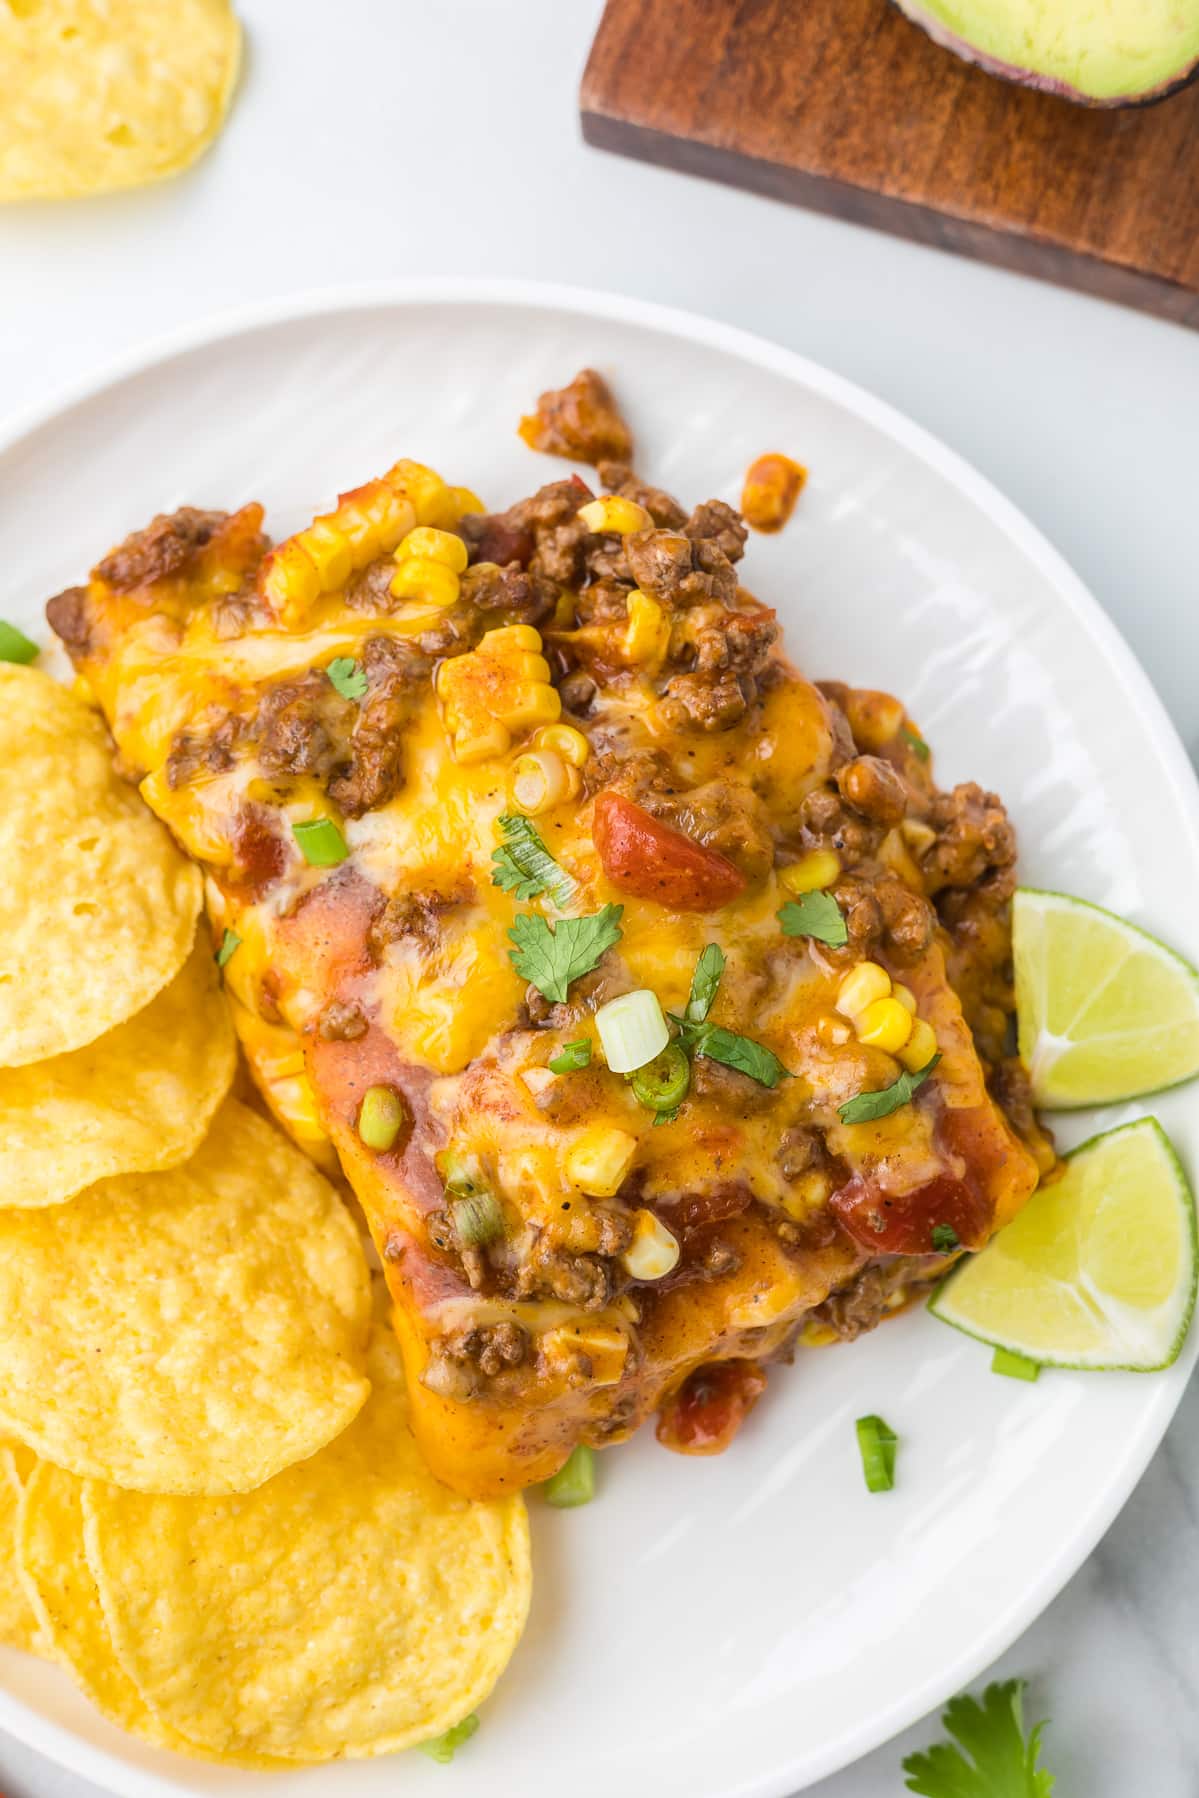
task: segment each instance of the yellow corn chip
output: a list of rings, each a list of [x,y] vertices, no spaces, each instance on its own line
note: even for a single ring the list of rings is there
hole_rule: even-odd
[[[0,1207],[33,1207],[61,1203],[101,1179],[124,1173],[151,1171],[176,1165],[195,1152],[231,1085],[236,1065],[236,1042],[205,930],[201,932],[187,962],[172,982],[139,1013],[90,1045],[30,1066],[0,1070]]]
[[[141,1010],[177,973],[191,950],[202,891],[201,878],[138,796],[113,770],[111,742],[99,717],[81,699],[36,669],[0,664],[0,973],[0,1067],[23,1065],[80,1048]]]
[[[22,1446],[16,1449],[0,1443],[0,1641],[31,1653],[47,1654],[48,1645],[43,1637],[36,1614],[19,1576],[17,1554],[17,1528],[23,1485],[22,1466],[32,1471],[33,1458]]]
[[[378,1330],[371,1349],[372,1396],[351,1427],[316,1455],[247,1495],[216,1500],[150,1497],[91,1480],[84,1487],[85,1543],[116,1652],[151,1707],[173,1728],[208,1751],[311,1761],[388,1753],[441,1734],[486,1698],[517,1644],[527,1613],[531,1581],[526,1510],[518,1495],[495,1502],[468,1501],[432,1478],[411,1436],[399,1351],[389,1331]]]
[[[227,0],[9,0],[0,10],[0,200],[71,197],[144,184],[180,170],[197,158],[220,130],[236,81],[240,58],[240,28]]]
[[[364,1369],[370,1310],[369,1276],[355,1226],[331,1186],[277,1131],[233,1100],[227,1100],[193,1160],[168,1172],[122,1176],[99,1183],[61,1206],[0,1211],[0,1427],[60,1466],[148,1491],[220,1493],[247,1490],[318,1449],[352,1420],[369,1391]]]

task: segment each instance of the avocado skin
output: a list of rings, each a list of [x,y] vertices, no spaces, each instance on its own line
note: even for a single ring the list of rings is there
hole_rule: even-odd
[[[923,31],[935,44],[988,74],[1012,84],[1051,94],[1075,104],[1098,110],[1137,109],[1157,105],[1199,80],[1199,61],[1154,89],[1138,95],[1102,97],[1091,96],[1058,79],[1004,62],[979,50],[947,29],[915,0],[889,0],[895,10]]]

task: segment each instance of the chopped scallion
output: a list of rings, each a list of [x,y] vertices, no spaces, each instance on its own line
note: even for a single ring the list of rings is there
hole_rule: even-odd
[[[39,647],[14,625],[0,619],[0,661],[19,664],[29,664],[39,655]]]
[[[452,1760],[457,1749],[466,1743],[478,1730],[480,1722],[477,1713],[471,1713],[441,1735],[419,1745],[420,1751],[438,1763],[447,1764]]]
[[[558,1055],[550,1059],[548,1066],[554,1074],[563,1074],[585,1068],[590,1064],[592,1053],[592,1041],[588,1038],[584,1038],[566,1044]]]
[[[221,942],[215,956],[216,963],[219,968],[224,968],[240,945],[242,940],[238,934],[227,927],[223,934]]]
[[[505,1235],[504,1217],[499,1201],[490,1192],[481,1192],[453,1200],[450,1208],[456,1233],[461,1247],[484,1247]]]
[[[894,1474],[898,1437],[878,1415],[869,1415],[856,1420],[856,1432],[866,1486],[873,1493],[891,1490],[894,1485]]]
[[[368,1148],[380,1153],[387,1152],[394,1147],[406,1119],[406,1110],[403,1099],[391,1088],[380,1085],[370,1087],[364,1095],[359,1112],[357,1128],[359,1137]]]
[[[307,863],[315,867],[335,866],[344,861],[350,852],[341,831],[333,821],[327,817],[297,822],[292,825],[294,837]]]
[[[563,1466],[543,1487],[543,1495],[547,1503],[558,1508],[573,1508],[590,1502],[595,1497],[595,1457],[592,1448],[581,1444],[576,1446]]]
[[[662,1053],[669,1043],[670,1033],[657,995],[651,989],[639,989],[619,996],[597,1009],[594,1020],[608,1066],[615,1073],[632,1073],[644,1067]]]
[[[689,1089],[691,1076],[690,1060],[679,1043],[671,1043],[655,1058],[632,1074],[630,1085],[637,1101],[662,1117],[673,1117]]]

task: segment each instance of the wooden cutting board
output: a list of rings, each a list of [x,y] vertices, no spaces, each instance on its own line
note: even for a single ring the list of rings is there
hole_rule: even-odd
[[[581,85],[582,132],[589,143],[725,182],[1059,282],[1199,328],[1199,82],[1150,108],[1091,110],[996,80],[940,49],[884,0],[609,0]]]

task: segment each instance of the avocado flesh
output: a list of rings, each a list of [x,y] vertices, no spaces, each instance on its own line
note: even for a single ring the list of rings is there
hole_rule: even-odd
[[[1118,106],[1160,97],[1195,74],[1199,64],[1199,0],[897,0],[901,10],[941,45],[1007,79],[1093,105]]]

